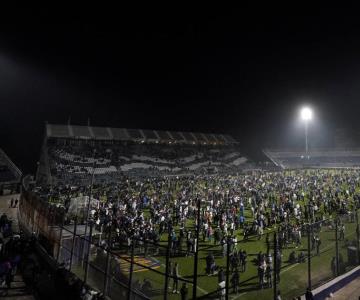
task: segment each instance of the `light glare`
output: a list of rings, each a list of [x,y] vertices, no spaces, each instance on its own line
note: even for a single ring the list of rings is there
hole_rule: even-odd
[[[311,120],[312,118],[312,110],[309,108],[308,107],[304,107],[303,109],[302,107],[301,114],[301,119],[305,121]]]

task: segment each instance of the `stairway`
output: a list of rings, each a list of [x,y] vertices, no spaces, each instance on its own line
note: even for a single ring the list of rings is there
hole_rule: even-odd
[[[14,280],[11,285],[10,289],[8,290],[4,287],[0,287],[0,298],[6,300],[11,300],[9,299],[16,300],[35,300],[34,296],[32,294],[28,289],[23,281],[21,275],[15,275]]]
[[[21,275],[20,274],[16,274],[9,290],[6,289],[6,287],[0,287],[0,299],[9,300],[35,300],[35,299],[31,292],[26,286]],[[13,232],[18,234],[19,230],[18,213],[18,208],[10,208],[9,205],[11,198],[18,199],[20,195],[9,195],[5,196],[0,196],[0,215],[5,212],[10,219],[11,217]]]

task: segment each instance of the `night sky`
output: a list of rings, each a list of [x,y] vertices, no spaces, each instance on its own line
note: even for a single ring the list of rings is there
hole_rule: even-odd
[[[276,147],[297,147],[303,145],[303,127],[297,122],[299,109],[304,103],[314,108],[315,119],[310,126],[310,144],[314,147],[332,146],[334,129],[338,128],[359,129],[358,115],[360,108],[360,17],[290,16],[248,16],[246,12],[237,11],[232,14],[184,16],[119,18],[119,22],[108,24],[71,23],[67,24],[2,24],[0,28],[0,97],[1,105],[0,128],[1,146],[23,171],[32,172],[40,155],[40,149],[44,133],[44,123],[67,123],[70,116],[72,124],[86,125],[89,117],[91,125],[151,129],[160,129],[224,133],[231,134],[240,141],[245,153],[267,146]]]

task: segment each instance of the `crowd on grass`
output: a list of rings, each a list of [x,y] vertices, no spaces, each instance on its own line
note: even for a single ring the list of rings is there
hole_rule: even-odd
[[[230,254],[231,272],[231,282],[234,294],[238,292],[241,273],[246,272],[247,252],[239,247],[238,241],[251,238],[264,239],[267,250],[257,254],[259,288],[272,287],[272,277],[275,270],[279,281],[282,262],[282,250],[292,244],[297,248],[301,246],[301,238],[305,233],[305,223],[316,223],[311,237],[313,250],[319,255],[321,240],[319,233],[323,219],[329,219],[328,226],[335,228],[335,214],[342,214],[354,221],[355,209],[359,207],[360,195],[360,172],[356,170],[326,171],[311,170],[270,172],[255,171],[247,174],[226,176],[222,175],[148,178],[140,180],[123,177],[114,182],[96,183],[92,186],[88,185],[77,185],[70,182],[53,186],[47,185],[37,186],[32,188],[40,197],[64,209],[67,213],[64,222],[69,224],[77,214],[79,222],[84,224],[87,217],[87,205],[81,210],[71,210],[73,200],[90,195],[96,201],[91,201],[89,216],[97,230],[105,234],[112,232],[111,247],[128,247],[132,244],[146,256],[150,248],[154,249],[154,256],[159,252],[159,246],[169,239],[171,257],[193,255],[196,245],[196,227],[199,225],[199,242],[219,245],[222,258]],[[219,285],[223,280],[224,269],[216,265],[216,253],[210,251],[206,257],[206,274],[210,276],[217,274],[219,279]],[[273,243],[267,233],[275,228],[278,233],[278,251],[273,258],[270,249]],[[292,252],[288,261],[304,262],[306,258],[304,252]],[[177,278],[173,268],[169,267],[168,273],[172,279]],[[345,231],[345,224],[338,224],[343,238]],[[179,293],[178,284],[174,284],[173,293]],[[197,217],[200,208],[199,224]]]

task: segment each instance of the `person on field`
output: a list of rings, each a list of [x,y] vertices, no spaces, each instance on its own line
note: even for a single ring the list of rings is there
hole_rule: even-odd
[[[178,280],[179,276],[178,263],[176,262],[175,261],[172,272],[173,282],[173,289],[172,293],[179,293],[178,288]]]

